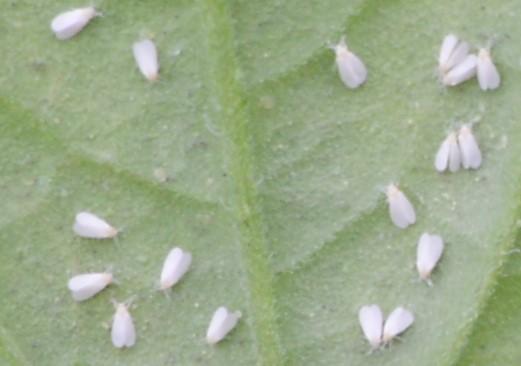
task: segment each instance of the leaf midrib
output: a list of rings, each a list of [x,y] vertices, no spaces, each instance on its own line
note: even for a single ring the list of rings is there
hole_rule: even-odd
[[[230,168],[232,198],[240,234],[240,248],[250,293],[250,305],[251,313],[249,317],[253,328],[258,352],[257,364],[275,366],[284,364],[284,357],[279,336],[273,286],[273,273],[270,266],[262,214],[254,181],[254,157],[253,148],[250,143],[253,137],[249,128],[248,107],[244,97],[244,89],[236,77],[239,67],[236,54],[234,34],[228,4],[223,1],[206,0],[205,4],[208,41],[208,49],[212,51],[211,73],[214,77],[214,90],[221,105],[221,122],[230,144],[226,144],[227,156],[231,157]]]

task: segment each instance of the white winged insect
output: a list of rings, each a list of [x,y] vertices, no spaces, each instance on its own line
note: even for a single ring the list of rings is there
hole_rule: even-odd
[[[442,76],[455,66],[463,61],[467,56],[470,48],[467,42],[461,41],[453,34],[449,34],[444,37],[440,51],[438,62],[438,66],[441,77]]]
[[[397,307],[387,318],[384,325],[383,332],[382,342],[386,344],[390,343],[395,337],[402,333],[406,330],[413,324],[414,320],[414,315],[408,310],[402,307]]]
[[[113,320],[111,332],[111,339],[114,347],[119,348],[127,347],[128,348],[132,347],[136,341],[136,333],[135,328],[132,317],[128,310],[130,305],[125,303],[115,303],[116,311]]]
[[[157,49],[153,41],[149,39],[144,39],[144,40],[134,43],[132,48],[134,57],[138,67],[141,72],[148,80],[153,81],[157,80],[159,72],[159,65]]]
[[[498,71],[491,57],[490,50],[483,48],[479,50],[477,64],[477,76],[480,87],[483,91],[489,90],[493,90],[499,87],[501,79]]]
[[[56,16],[51,23],[51,29],[57,38],[61,40],[65,40],[71,38],[81,31],[95,16],[100,15],[96,11],[94,7],[90,6],[90,7],[79,8],[64,12]]]
[[[439,148],[435,158],[435,167],[438,172],[443,172],[447,170],[447,169],[452,172],[455,172],[459,170],[461,165],[461,154],[460,149],[458,145],[457,134],[451,131],[442,143]]]
[[[230,312],[226,307],[222,306],[217,309],[213,315],[209,326],[207,331],[206,338],[207,343],[211,344],[215,344],[221,341],[236,325],[238,321],[242,316],[240,311]]]
[[[359,322],[365,337],[371,345],[372,349],[376,349],[381,345],[383,328],[383,315],[381,310],[378,305],[373,304],[371,305],[366,305],[361,307],[359,311]]]
[[[79,212],[75,217],[75,221],[73,226],[73,230],[78,236],[86,238],[96,239],[100,239],[113,238],[118,234],[118,230],[113,227],[104,220],[96,215],[92,213],[88,212]]]
[[[367,77],[367,71],[366,67],[360,58],[350,50],[348,48],[344,37],[343,36],[339,43],[330,48],[334,50],[336,57],[336,65],[341,79],[345,86],[351,89],[357,88],[365,82]]]
[[[68,281],[68,287],[71,292],[73,299],[78,302],[83,301],[90,298],[94,296],[101,291],[106,287],[113,282],[113,275],[110,273],[87,273],[74,276]]]
[[[384,324],[382,312],[377,304],[362,306],[359,311],[359,321],[364,335],[369,342],[373,350],[392,341],[395,337],[404,332],[407,328],[411,326],[414,321],[414,317],[412,313],[402,307],[397,307],[387,318]]]
[[[458,133],[458,142],[460,149],[462,161],[462,164],[465,169],[478,169],[482,162],[482,155],[479,147],[475,137],[472,131],[471,125],[465,123],[460,129]]]
[[[386,194],[389,206],[389,212],[392,222],[398,227],[403,229],[416,222],[416,216],[414,208],[409,200],[401,190],[394,184],[390,184],[386,190]]]
[[[470,54],[465,57],[465,59],[456,65],[445,74],[443,75],[442,80],[443,84],[447,86],[455,86],[464,82],[470,79],[476,75],[477,65],[478,59],[476,55]]]
[[[165,290],[171,287],[177,283],[189,269],[192,259],[191,253],[184,251],[180,248],[175,247],[171,250],[167,256],[164,262],[161,274],[160,283],[160,289]]]
[[[438,235],[432,235],[428,233],[423,233],[419,240],[417,248],[417,256],[416,265],[420,278],[425,281],[430,285],[432,284],[430,278],[432,272],[442,256],[444,248],[444,243],[442,238]]]

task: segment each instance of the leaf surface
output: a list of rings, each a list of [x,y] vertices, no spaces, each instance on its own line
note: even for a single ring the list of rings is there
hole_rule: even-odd
[[[519,267],[518,243],[521,171],[521,104],[521,78],[519,70],[520,6],[516,1],[495,1],[477,5],[471,1],[273,1],[98,1],[102,14],[70,41],[57,41],[48,28],[51,18],[72,5],[66,1],[26,1],[0,3],[1,54],[0,93],[0,186],[3,192],[0,236],[0,362],[9,365],[401,365],[510,365],[519,363]],[[444,35],[451,32],[480,47],[492,36],[497,40],[492,52],[504,81],[498,91],[482,93],[475,79],[448,91],[438,84],[435,71],[438,48]],[[413,311],[417,319],[411,329],[387,349],[369,355],[356,316],[360,305],[378,303],[387,314],[400,304]],[[471,120],[480,120],[473,128],[485,157],[480,170],[439,175],[434,169],[434,154],[449,130]],[[368,82],[355,91],[344,88],[333,66],[334,55],[326,46],[338,41],[345,34],[350,48],[365,61],[369,71]],[[430,287],[418,281],[414,266],[417,240],[424,231],[442,235],[447,247]],[[73,274],[111,269],[119,282],[85,303],[74,303],[65,285]],[[138,335],[136,347],[122,351],[112,347],[108,330],[114,310],[109,300],[129,300]],[[156,289],[162,262],[173,245],[193,252],[193,267],[167,297]],[[95,212],[123,231],[116,241],[91,241],[75,237],[71,229],[74,214],[82,209]],[[383,189],[389,182],[397,182],[416,207],[418,222],[407,230],[396,229],[389,220]],[[144,37],[154,38],[160,52],[160,81],[150,84],[137,70],[131,53],[131,43]],[[213,311],[223,304],[244,314],[236,330],[214,348],[205,344],[204,335]]]

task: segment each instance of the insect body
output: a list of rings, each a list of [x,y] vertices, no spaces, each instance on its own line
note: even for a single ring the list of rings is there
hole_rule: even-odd
[[[331,48],[335,51],[336,59],[336,65],[341,79],[346,87],[353,89],[358,87],[366,81],[367,75],[367,70],[363,62],[358,56],[348,49],[344,38],[342,38],[340,42]]]
[[[215,344],[222,340],[236,325],[241,316],[241,313],[237,311],[235,312],[231,312],[225,307],[219,307],[214,313],[209,326],[206,337],[207,343],[211,344]]]
[[[90,21],[93,18],[98,15],[94,7],[86,7],[72,10],[59,14],[51,21],[51,28],[56,37],[61,40],[65,40],[71,38],[81,31]]]

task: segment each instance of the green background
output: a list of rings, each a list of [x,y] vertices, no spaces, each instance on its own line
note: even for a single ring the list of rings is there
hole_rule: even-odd
[[[103,14],[71,41],[56,41],[49,28],[50,20],[60,12],[83,4],[70,1],[0,1],[0,365],[401,365],[521,365],[521,246],[520,241],[521,117],[521,5],[517,0],[401,1],[290,0],[190,1],[94,1]],[[494,37],[493,55],[503,80],[497,92],[481,92],[475,80],[447,90],[436,81],[437,54],[444,35],[452,31],[478,48]],[[411,329],[387,349],[371,354],[358,326],[357,313],[360,305],[378,302],[386,314],[400,304],[412,310],[417,318]],[[480,170],[438,175],[433,166],[434,153],[448,131],[469,120],[480,120],[474,127],[485,160]],[[368,83],[356,91],[345,89],[334,68],[334,54],[326,47],[344,36],[369,69]],[[447,247],[430,288],[418,280],[414,267],[416,242],[423,231],[442,234]],[[132,311],[138,334],[136,347],[125,350],[113,349],[108,330],[114,310],[109,300],[123,301],[135,295]],[[66,287],[67,279],[76,273],[111,269],[119,282],[85,303],[74,303]],[[167,297],[156,290],[162,262],[174,244],[194,253],[190,271]],[[123,231],[115,241],[91,241],[75,237],[71,228],[76,211],[92,210]],[[416,207],[418,222],[404,231],[390,223],[383,188],[390,182],[397,182]],[[243,319],[225,341],[211,348],[203,339],[212,313],[221,304],[242,311]],[[131,51],[133,41],[151,36],[158,46],[161,68],[159,81],[151,84],[137,71]]]

